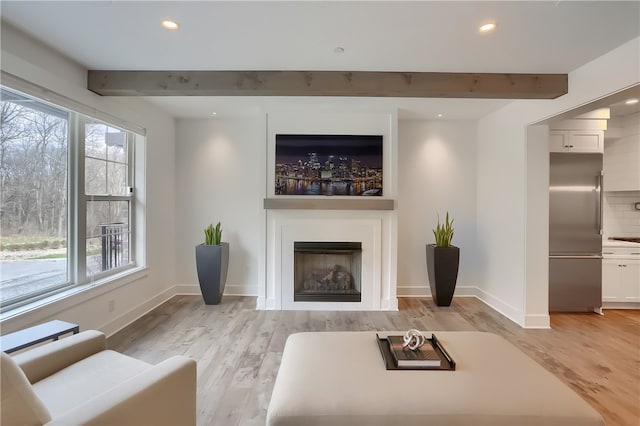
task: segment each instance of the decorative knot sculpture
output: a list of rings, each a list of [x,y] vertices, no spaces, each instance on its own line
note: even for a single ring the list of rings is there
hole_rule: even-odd
[[[421,332],[416,329],[410,329],[405,333],[403,346],[408,348],[412,350],[416,350],[422,346],[426,343],[427,339]]]

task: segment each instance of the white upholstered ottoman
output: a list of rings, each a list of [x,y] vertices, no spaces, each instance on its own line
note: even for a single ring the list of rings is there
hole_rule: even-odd
[[[375,332],[320,332],[295,334],[288,337],[267,413],[267,426],[297,425],[405,425],[508,425],[512,426],[527,425],[604,425],[603,417],[578,395],[554,376],[500,336],[479,332],[434,332],[439,340],[456,362],[456,371],[410,371],[386,370],[377,345]]]

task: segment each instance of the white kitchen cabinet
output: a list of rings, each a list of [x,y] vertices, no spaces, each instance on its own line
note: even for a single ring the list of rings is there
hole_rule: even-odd
[[[566,148],[569,144],[568,140],[569,140],[569,131],[549,131],[549,148],[550,152],[566,152]]]
[[[549,142],[550,152],[562,152],[585,153],[600,153],[604,152],[604,132],[600,130],[555,130],[549,132]]]
[[[615,254],[609,255],[605,253],[602,266],[602,292],[603,302],[615,302],[640,303],[640,248],[633,251],[627,250],[622,254],[614,249]]]
[[[604,189],[607,191],[640,191],[640,135],[630,135],[617,139],[611,140],[607,140],[603,160],[603,168],[605,177],[604,182]]]
[[[608,259],[604,258],[602,265],[602,296],[603,302],[614,302],[619,301],[621,293],[620,285],[621,277],[619,261],[615,259]]]
[[[624,263],[622,274],[621,285],[623,294],[626,302],[640,302],[640,260],[631,260]]]

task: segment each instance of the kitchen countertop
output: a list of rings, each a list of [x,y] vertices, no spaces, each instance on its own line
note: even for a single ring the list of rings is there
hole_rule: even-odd
[[[603,244],[602,242],[603,247],[640,247],[640,243],[625,241],[615,240],[603,239]]]

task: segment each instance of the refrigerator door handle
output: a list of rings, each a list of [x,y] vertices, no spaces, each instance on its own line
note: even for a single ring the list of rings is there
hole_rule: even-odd
[[[597,224],[597,228],[600,235],[603,235],[602,219],[603,217],[603,199],[604,195],[603,186],[603,171],[600,171],[600,174],[596,176],[596,190],[598,193],[596,210]]]

